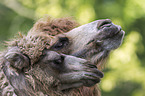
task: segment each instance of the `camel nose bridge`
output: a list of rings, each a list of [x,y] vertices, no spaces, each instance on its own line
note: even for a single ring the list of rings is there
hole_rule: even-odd
[[[101,19],[97,21],[99,22],[98,23],[110,22],[113,22],[109,19]]]
[[[97,27],[98,29],[102,26],[106,24],[109,24],[113,22],[109,19],[100,19],[102,20],[98,20]]]

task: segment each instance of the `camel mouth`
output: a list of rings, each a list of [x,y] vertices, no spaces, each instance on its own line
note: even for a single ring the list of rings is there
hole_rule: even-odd
[[[60,81],[60,83],[58,87],[57,86],[58,90],[65,92],[67,92],[71,90],[71,89],[78,88],[84,86],[89,87],[93,86],[101,81],[101,77],[102,79],[104,75],[103,72],[102,72],[95,68],[96,69],[89,69],[93,71],[89,71],[89,70],[85,72],[82,71],[79,75],[79,73],[76,75],[81,76],[83,77],[79,78],[74,78],[78,76],[73,75],[75,76],[74,77],[72,76],[70,76],[74,79],[69,79],[69,82],[68,80],[66,81]],[[66,75],[65,77],[67,77]]]
[[[93,79],[89,79],[85,80],[85,78],[83,81],[83,79],[78,82],[68,83],[61,83],[61,85],[57,87],[57,89],[63,92],[64,94],[64,92],[68,92],[76,88],[78,88],[84,86],[89,87],[93,86],[101,81],[101,78],[95,78]]]
[[[88,80],[90,79],[86,80],[81,80],[81,82],[76,82],[72,84],[73,83],[69,84],[62,84],[62,85],[58,87],[58,91],[59,90],[64,93],[70,92],[72,90],[76,88],[78,88],[84,86],[89,87],[93,86],[101,81],[101,78],[95,78],[97,79],[92,79]],[[70,84],[71,86],[69,86]],[[72,86],[72,85],[73,85],[74,86]]]
[[[117,35],[122,33],[122,29],[121,26],[120,26],[113,24],[111,20],[109,19],[101,19],[103,20],[98,20],[97,27],[98,30],[97,39],[102,39],[100,40],[111,38],[117,36]]]
[[[93,73],[88,73],[88,71],[85,75],[85,77],[88,79],[84,80],[86,79],[82,80],[82,81],[84,85],[84,86],[89,87],[90,87],[96,84],[97,83],[98,83],[102,80],[100,79],[104,77],[104,76],[103,72],[102,72],[97,69],[98,70]]]
[[[105,25],[101,25],[101,26],[98,33],[97,38],[99,40],[104,40],[109,38],[113,38],[117,36],[118,38],[118,35],[121,39],[122,37],[124,34],[124,33],[121,27],[112,23],[106,24],[105,22]],[[121,36],[121,34],[122,34],[122,35]]]
[[[85,75],[84,73],[85,77],[89,77],[88,78],[93,80],[94,79],[99,78],[103,78],[104,76],[103,72],[99,70],[98,69],[96,65],[94,64],[87,64],[86,66],[88,67],[85,69],[86,71]]]
[[[121,36],[121,37],[124,36],[125,32],[122,30],[121,26],[115,25],[113,26],[116,26],[118,29],[118,31],[114,32],[114,36],[122,35]],[[113,37],[113,36],[112,35],[112,37]]]

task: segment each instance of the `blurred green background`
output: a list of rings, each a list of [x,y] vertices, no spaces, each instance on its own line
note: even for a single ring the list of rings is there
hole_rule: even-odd
[[[64,17],[72,17],[76,19],[80,24],[84,24],[99,19],[103,19],[108,18],[112,20],[116,25],[121,25],[123,30],[125,30],[126,34],[122,46],[118,49],[112,52],[107,63],[106,67],[104,71],[105,75],[101,82],[100,87],[102,92],[102,96],[145,96],[145,54],[144,50],[145,42],[145,0],[0,0],[0,49],[1,51],[4,47],[2,42],[9,39],[14,37],[19,31],[25,34],[32,26],[37,19],[42,17],[47,14],[55,18]]]

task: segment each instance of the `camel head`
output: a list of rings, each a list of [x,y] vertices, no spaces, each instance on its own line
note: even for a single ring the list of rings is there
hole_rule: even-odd
[[[70,54],[74,56],[84,58],[90,60],[91,60],[92,63],[99,64],[99,62],[106,58],[109,54],[111,50],[113,50],[119,47],[121,44],[124,37],[125,32],[121,29],[121,27],[112,23],[111,20],[107,19],[102,19],[104,20],[97,20],[95,21],[81,26],[73,29],[71,31],[67,32],[62,35],[62,34],[57,35],[56,38],[58,39],[57,42],[51,47],[57,51],[57,50],[59,51],[66,54]]]
[[[41,86],[43,87],[47,85],[47,87],[51,88],[56,88],[59,90],[64,91],[69,89],[78,88],[82,86],[86,86],[89,87],[95,85],[95,84],[100,82],[100,80],[103,76],[103,73],[97,69],[97,68],[95,65],[84,59],[78,58],[73,56],[61,54],[58,54],[57,52],[49,50],[44,50],[43,54],[40,59],[39,59],[37,63],[34,64],[33,68],[30,72],[30,74],[34,75],[35,79],[42,82],[46,82],[46,84],[46,85]],[[41,77],[46,76],[46,78],[52,78],[52,79],[51,83],[49,83],[49,87],[47,84],[50,80],[51,79],[46,79]],[[38,76],[39,74],[40,76],[40,77]]]
[[[38,61],[33,64],[31,64],[30,59],[24,54],[22,54],[21,50],[17,47],[11,47],[4,55],[4,57],[2,67],[3,70],[10,83],[14,88],[17,95],[23,95],[23,96],[34,93],[41,92],[44,94],[51,95],[57,93],[63,94],[67,92],[70,92],[70,89],[73,89],[78,88],[82,86],[86,86],[89,87],[95,85],[95,84],[100,82],[100,80],[103,76],[102,72],[98,70],[96,66],[87,60],[72,56],[63,54],[60,54],[54,51],[52,51],[48,49],[44,49]]]

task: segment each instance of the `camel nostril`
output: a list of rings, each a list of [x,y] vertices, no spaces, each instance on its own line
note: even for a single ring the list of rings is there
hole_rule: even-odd
[[[101,29],[105,27],[108,27],[112,25],[112,21],[109,19],[102,19],[104,20],[99,20],[97,26],[98,29]]]
[[[88,64],[86,65],[90,68],[97,68],[97,66],[92,64]]]

